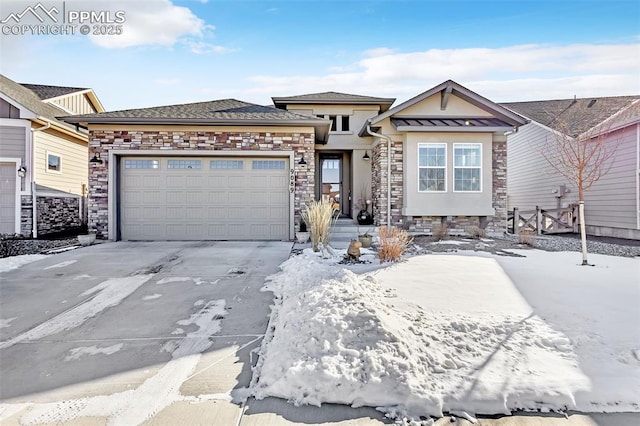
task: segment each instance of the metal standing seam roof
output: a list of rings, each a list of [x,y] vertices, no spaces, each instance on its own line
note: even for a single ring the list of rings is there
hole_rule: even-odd
[[[396,126],[436,127],[477,127],[481,128],[488,127],[502,127],[511,128],[513,126],[505,121],[495,118],[402,118],[392,117],[391,122]]]

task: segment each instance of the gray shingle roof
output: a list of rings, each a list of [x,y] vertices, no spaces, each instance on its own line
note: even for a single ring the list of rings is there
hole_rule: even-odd
[[[49,99],[81,91],[89,90],[86,88],[68,87],[47,85],[29,84],[21,83],[21,85],[31,90],[42,100]]]
[[[615,114],[630,106],[635,100],[640,100],[640,96],[620,96],[616,97],[587,98],[505,103],[499,104],[519,114],[555,130],[562,130],[558,127],[566,120],[571,120],[572,133],[568,136],[574,137],[596,126]]]
[[[226,99],[203,102],[125,110],[91,114],[78,115],[62,117],[66,122],[79,123],[120,122],[129,121],[142,122],[146,121],[153,122],[210,122],[214,123],[222,121],[254,121],[277,122],[307,122],[311,125],[317,122],[324,121],[312,116],[298,114],[272,107],[253,104],[233,99]]]
[[[282,97],[272,97],[275,106],[279,108],[285,108],[287,104],[308,104],[312,103],[321,104],[349,104],[372,105],[380,105],[382,111],[386,111],[395,101],[395,98],[384,98],[359,95],[336,92],[325,92],[299,95]]]
[[[38,116],[53,122],[66,128],[76,131],[75,127],[60,121],[55,117],[67,114],[67,112],[49,103],[42,101],[38,95],[28,88],[0,74],[0,92],[12,99]]]

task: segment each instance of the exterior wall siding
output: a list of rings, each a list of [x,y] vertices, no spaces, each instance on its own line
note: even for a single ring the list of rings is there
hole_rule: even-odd
[[[0,137],[1,141],[0,148],[0,157],[21,158],[24,163],[26,156],[26,148],[25,144],[26,138],[26,134],[27,129],[25,127],[11,126],[4,126],[0,126]]]
[[[98,238],[111,238],[108,217],[109,202],[108,197],[108,166],[109,150],[135,150],[139,152],[145,150],[190,151],[202,151],[202,155],[210,154],[210,151],[282,151],[288,153],[293,151],[295,159],[304,158],[308,165],[299,165],[297,160],[292,164],[295,170],[294,223],[299,224],[301,210],[305,204],[314,199],[315,172],[314,159],[314,148],[315,136],[313,132],[280,131],[275,132],[195,130],[110,130],[90,129],[89,141],[91,153],[99,153],[105,164],[90,168],[89,177],[88,216],[88,227],[90,232],[95,232]]]
[[[97,112],[88,99],[85,93],[78,93],[72,94],[50,101],[70,111],[74,114],[89,114]]]
[[[34,133],[35,153],[34,152],[35,160],[34,168],[35,174],[35,180],[38,184],[46,187],[73,194],[82,195],[82,185],[88,184],[88,152],[86,144],[79,141],[75,141],[56,132],[42,131]],[[47,170],[47,152],[59,155],[61,159],[61,172]]]
[[[509,136],[508,143],[509,167],[507,172],[508,200],[509,211],[515,207],[521,210],[533,210],[537,206],[548,209],[560,207],[566,207],[579,201],[577,188],[560,175],[548,165],[541,152],[545,139],[553,137],[553,133],[534,123],[521,127],[519,132]],[[585,216],[588,232],[598,235],[614,234],[613,229],[637,230],[637,196],[638,190],[636,180],[638,123],[611,133],[608,137],[608,143],[618,145],[615,157],[611,160],[609,172],[585,192]],[[564,197],[558,198],[554,192],[561,185],[565,185],[569,191]],[[596,228],[610,228],[610,232],[600,230]]]

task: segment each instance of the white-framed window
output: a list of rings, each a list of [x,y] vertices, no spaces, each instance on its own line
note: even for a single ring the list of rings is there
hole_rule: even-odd
[[[418,146],[418,190],[421,192],[446,192],[447,188],[446,181],[447,147],[445,143],[420,143]]]
[[[135,160],[125,159],[125,169],[159,169],[159,160]]]
[[[167,165],[167,169],[201,169],[201,160],[168,160]]]
[[[453,144],[454,176],[454,192],[482,192],[482,144],[476,143],[459,143]]]
[[[61,173],[61,157],[59,154],[50,152],[46,152],[46,162],[47,160],[46,168],[47,172],[50,172]]]

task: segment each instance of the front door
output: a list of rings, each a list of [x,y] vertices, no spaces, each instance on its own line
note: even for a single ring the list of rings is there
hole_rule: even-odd
[[[320,194],[322,198],[330,200],[334,205],[334,210],[339,211],[341,216],[349,216],[350,209],[349,172],[348,156],[342,153],[330,154],[320,154]]]

